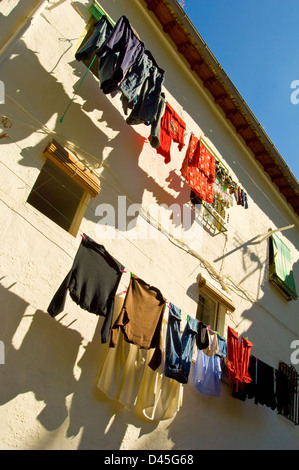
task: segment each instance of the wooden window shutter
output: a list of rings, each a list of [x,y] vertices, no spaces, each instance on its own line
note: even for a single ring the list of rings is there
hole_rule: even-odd
[[[85,191],[91,195],[91,197],[95,197],[99,194],[100,190],[99,179],[89,171],[89,170],[61,145],[54,140],[45,148],[44,155],[57,165],[61,169],[71,178],[82,187]]]
[[[108,14],[106,12],[97,1],[93,1],[95,2],[90,6],[89,11],[96,20],[97,21],[99,21],[103,15],[105,15],[112,26],[115,26],[115,24]]]

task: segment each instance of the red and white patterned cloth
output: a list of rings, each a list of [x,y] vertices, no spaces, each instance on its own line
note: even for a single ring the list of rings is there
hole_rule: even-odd
[[[208,203],[213,203],[213,186],[215,179],[215,171],[216,167],[215,163],[215,159],[209,151],[199,139],[192,134],[191,134],[185,158],[181,168],[181,174],[187,181],[189,185],[197,196]]]
[[[186,129],[186,124],[168,103],[166,103],[165,111],[161,121],[160,136],[160,145],[158,149],[157,148],[157,153],[163,156],[167,165],[171,160],[170,150],[172,141],[178,144],[179,151],[181,151],[185,144],[184,141],[184,133]]]

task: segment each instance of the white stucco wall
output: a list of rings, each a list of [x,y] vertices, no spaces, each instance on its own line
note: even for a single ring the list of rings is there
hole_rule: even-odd
[[[298,449],[298,428],[275,412],[250,400],[244,403],[232,398],[230,388],[222,383],[220,398],[201,395],[189,384],[184,387],[183,407],[172,420],[151,422],[125,409],[117,402],[109,399],[96,388],[96,380],[107,346],[100,344],[101,319],[82,311],[68,298],[63,314],[54,320],[46,312],[49,302],[69,269],[84,232],[106,247],[126,268],[160,289],[164,296],[190,315],[196,315],[197,277],[200,272],[212,276],[210,265],[227,284],[237,308],[235,314],[223,316],[224,332],[229,324],[253,342],[253,354],[275,368],[280,360],[290,364],[291,342],[299,338],[298,302],[285,302],[268,284],[268,243],[254,244],[254,237],[268,230],[295,224],[295,228],[281,233],[282,238],[291,249],[298,289],[298,258],[299,236],[298,219],[273,186],[201,86],[187,69],[140,0],[103,0],[101,4],[115,21],[123,14],[127,16],[156,60],[166,71],[165,85],[166,98],[187,124],[186,147],[181,153],[173,143],[171,163],[167,165],[146,140],[150,131],[147,126],[127,126],[118,96],[104,96],[95,77],[89,72],[62,122],[59,122],[86,68],[74,58],[74,48],[85,27],[89,2],[58,2],[40,16],[24,34],[1,65],[0,78],[5,84],[5,102],[0,108],[0,112],[12,121],[8,139],[0,140],[1,207],[0,256],[1,340],[5,346],[5,364],[0,364],[0,449],[227,449]],[[147,209],[153,204],[187,204],[190,190],[180,176],[180,169],[191,131],[199,137],[203,136],[229,169],[232,176],[248,193],[249,210],[235,205],[230,210],[229,231],[225,234],[213,234],[204,227],[195,245],[196,257],[160,235],[155,239],[133,238],[131,231],[109,228],[110,239],[97,223],[96,209],[101,204],[112,204],[117,210],[117,196],[127,196],[127,205],[136,203]],[[88,206],[77,237],[73,237],[29,205],[26,200],[44,162],[43,151],[52,138],[69,143],[94,168],[104,163],[97,171],[101,181],[101,192]],[[129,279],[124,275],[120,285],[115,313],[119,311]],[[0,11],[9,19],[6,1],[0,3]]]

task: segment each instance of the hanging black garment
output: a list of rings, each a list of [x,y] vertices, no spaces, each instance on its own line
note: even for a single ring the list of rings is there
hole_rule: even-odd
[[[255,404],[259,403],[266,406],[271,408],[272,410],[276,409],[277,405],[275,393],[275,371],[272,367],[260,360],[257,360],[257,375],[255,393]]]
[[[198,328],[196,338],[196,343],[197,347],[199,350],[203,350],[205,349],[209,346],[209,342],[208,327],[201,321],[199,321],[198,326]]]
[[[84,235],[73,262],[73,266],[58,289],[51,302],[47,310],[53,318],[63,311],[68,290],[73,301],[83,309],[91,313],[105,317],[101,332],[101,339],[102,343],[108,342],[111,328],[114,307],[115,295],[124,267],[108,253],[104,246],[97,243],[86,235]]]
[[[256,370],[257,360],[255,356],[251,355],[249,361],[248,372],[252,380],[250,383],[248,383],[238,386],[238,390],[236,390],[236,384],[233,384],[232,395],[233,397],[245,402],[246,398],[251,399],[255,398],[256,388]]]
[[[96,53],[99,59],[99,76],[101,83],[101,88],[105,95],[117,91],[119,85],[125,76],[126,72],[140,59],[144,51],[144,44],[136,35],[132,28],[128,19],[124,15],[118,20],[109,36]]]
[[[287,416],[291,414],[293,404],[294,396],[294,389],[292,388],[292,384],[289,377],[281,371],[276,371],[276,387],[277,409],[278,413]]]

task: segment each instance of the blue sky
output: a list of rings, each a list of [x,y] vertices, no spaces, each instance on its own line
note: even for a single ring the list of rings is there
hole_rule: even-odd
[[[299,179],[299,4],[298,0],[185,0],[184,9],[197,30],[240,93],[270,138],[297,179]],[[291,84],[297,80],[295,88],[291,88]],[[294,104],[290,101],[293,95]]]

